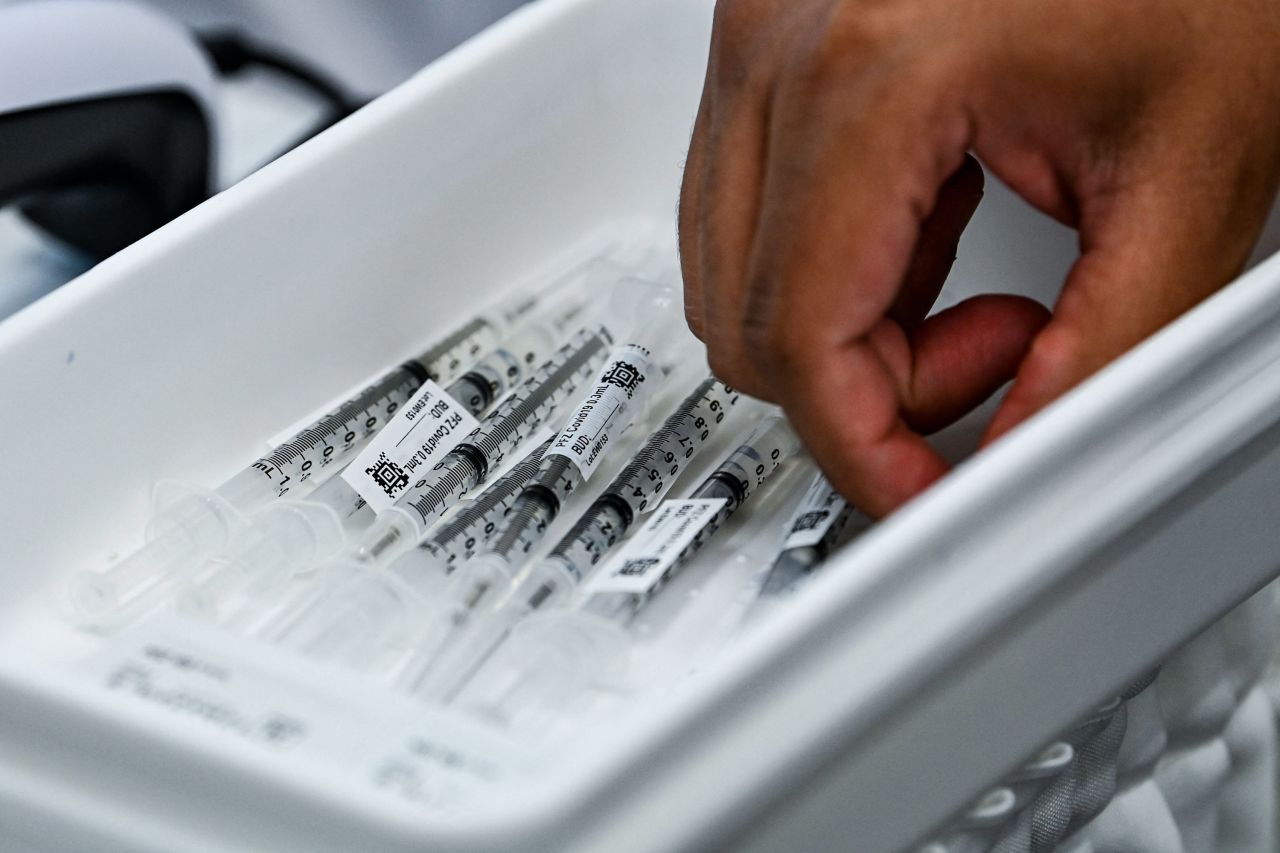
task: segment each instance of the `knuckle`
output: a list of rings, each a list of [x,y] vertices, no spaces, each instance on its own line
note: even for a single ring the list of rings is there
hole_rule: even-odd
[[[716,346],[714,342],[708,342],[707,361],[712,373],[720,380],[735,387],[742,388],[744,380],[749,379],[741,369],[736,359],[729,356],[722,347]]]
[[[714,13],[709,74],[708,79],[716,91],[727,94],[749,88],[765,79],[771,64],[762,56],[769,51],[773,42],[767,35],[778,13],[762,7],[760,0],[718,0]]]
[[[1061,387],[1079,372],[1082,361],[1083,346],[1080,337],[1068,328],[1050,328],[1044,330],[1034,339],[1023,361],[1022,374],[1032,385],[1048,387]]]
[[[686,298],[684,305],[684,314],[686,322],[691,332],[701,341],[705,342],[705,338],[701,314],[700,306],[696,305],[694,300]]]
[[[748,355],[756,369],[766,376],[784,378],[804,370],[814,359],[814,341],[808,330],[781,317],[748,317],[744,329],[744,339]]]
[[[895,38],[882,13],[877,12],[871,3],[843,3],[835,8],[821,27],[813,29],[792,57],[789,70],[802,81],[814,83],[871,66]]]
[[[757,32],[761,29],[762,21],[765,17],[754,0],[717,0],[713,14],[713,42],[719,47],[731,51],[743,48],[755,41]]]
[[[913,48],[921,43],[920,34],[935,25],[934,16],[922,15],[921,7],[930,5],[898,0],[860,0],[834,4],[822,26],[811,29],[790,58],[788,73],[798,84],[810,86],[833,79],[847,79],[865,76],[869,70],[891,63],[899,68],[922,69],[936,65],[932,58],[943,54],[936,51],[925,53]]]
[[[713,345],[708,347],[707,362],[712,374],[718,379],[737,390],[757,399],[773,400],[768,386],[754,369],[739,356],[727,352],[722,348]]]

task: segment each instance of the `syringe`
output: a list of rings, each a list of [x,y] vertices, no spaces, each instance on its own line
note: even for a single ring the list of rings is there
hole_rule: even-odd
[[[515,499],[539,467],[543,454],[552,442],[550,438],[529,453],[474,498],[460,505],[455,513],[439,522],[419,545],[384,569],[353,566],[346,571],[350,579],[334,588],[276,637],[282,644],[317,657],[333,659],[343,650],[358,660],[366,661],[375,654],[380,640],[410,635],[414,627],[413,617],[420,615],[426,602],[438,596],[456,563],[467,558],[492,535]]]
[[[511,720],[515,715],[537,715],[571,700],[606,671],[626,662],[628,646],[627,626],[781,464],[798,446],[798,440],[780,414],[766,417],[693,493],[687,507],[694,501],[716,501],[692,532],[692,539],[673,555],[656,551],[636,557],[622,552],[618,566],[589,580],[583,597],[573,609],[542,613],[517,623],[507,639],[468,681],[461,682],[461,704],[495,719]],[[542,592],[536,589],[519,601],[526,612],[537,609],[533,603]],[[669,540],[665,530],[653,544]],[[664,521],[661,510],[650,523]],[[681,509],[668,516],[678,520]]]
[[[559,514],[564,502],[587,481],[611,444],[641,415],[666,376],[651,352],[658,336],[670,331],[676,300],[671,292],[630,338],[631,342],[613,351],[547,452],[538,471],[517,498],[505,520],[487,548],[460,568],[452,581],[449,596],[459,607],[459,612],[484,608],[487,595],[508,590],[515,570],[540,541]],[[667,353],[669,364],[681,361],[676,353]]]
[[[527,567],[500,589],[510,598],[518,590],[538,590],[541,597],[533,607],[546,608],[564,601],[582,578],[625,536],[637,517],[656,507],[681,473],[717,434],[740,395],[710,376],[685,397],[545,558]],[[453,682],[471,672],[501,638],[506,626],[524,614],[519,605],[505,606],[502,597],[492,605],[503,617],[483,620],[480,627],[463,635],[442,655],[436,649],[445,639],[423,643],[406,673],[405,684],[419,694],[431,696],[448,694]],[[482,597],[468,592],[455,598],[475,610]],[[456,624],[464,618],[461,608],[440,625]]]
[[[760,584],[757,604],[779,599],[788,595],[826,559],[837,544],[869,527],[872,521],[854,509],[830,484],[822,473],[817,472],[789,522],[787,535],[775,561]]]
[[[396,505],[378,514],[375,520],[337,565],[326,567],[342,573],[354,565],[364,568],[386,565],[415,545],[447,510],[458,503],[469,490],[486,479],[490,471],[502,465],[505,458],[552,417],[565,398],[601,364],[613,339],[604,327],[579,331],[525,382],[515,389],[423,478],[409,486]],[[306,597],[286,603],[260,627],[259,634],[268,638],[278,636],[301,618],[316,600]]]
[[[688,464],[704,449],[718,432],[729,412],[739,401],[739,394],[713,377],[706,377],[672,412],[631,460],[544,559],[522,572],[520,579],[564,591],[570,590],[627,534],[637,517],[656,507]]]
[[[602,364],[613,338],[603,326],[578,332],[552,359],[510,395],[423,478],[410,485],[396,505],[381,514],[353,550],[352,557],[359,563],[385,565],[415,545],[444,513],[505,460],[506,456],[553,417],[559,406]]]
[[[515,311],[476,317],[421,354],[382,375],[369,386],[251,464],[216,489],[170,482],[157,485],[157,508],[146,527],[146,545],[105,571],[84,570],[73,576],[68,587],[68,603],[86,625],[106,628],[128,617],[137,605],[145,608],[151,587],[197,555],[224,547],[233,528],[250,512],[290,493],[299,486],[341,468],[427,379],[451,383],[481,353],[494,345],[502,332],[537,302],[525,299]]]
[[[518,562],[541,538],[571,493],[580,488],[595,470],[608,449],[642,412],[667,375],[649,349],[663,332],[668,336],[678,303],[673,289],[660,289],[649,293],[646,287],[644,320],[627,336],[632,342],[612,350],[598,375],[572,409],[565,424],[544,454],[538,469],[517,497],[485,552],[462,565],[444,597],[464,608],[480,601],[487,590],[496,588],[495,576],[507,582]],[[385,622],[369,626],[381,634],[393,627]],[[678,363],[675,353],[667,353]],[[357,638],[362,646],[366,638]]]
[[[355,489],[340,477],[333,477],[301,501],[280,501],[255,513],[234,533],[227,548],[181,582],[185,587],[178,597],[179,610],[219,622],[219,611],[230,604],[236,596],[254,586],[255,597],[268,596],[271,589],[294,574],[333,556],[350,535],[368,527],[375,514]],[[446,395],[476,416],[523,378],[532,367],[542,363],[551,352],[567,318],[561,317],[527,323],[445,389]]]

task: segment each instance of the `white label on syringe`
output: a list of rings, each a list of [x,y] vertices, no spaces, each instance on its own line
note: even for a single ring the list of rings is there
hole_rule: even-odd
[[[544,456],[564,456],[574,463],[584,479],[588,479],[605,455],[611,441],[616,438],[620,427],[628,422],[624,416],[636,394],[646,392],[651,389],[640,390],[643,384],[656,382],[659,371],[648,350],[636,345],[626,345],[616,349],[611,353],[595,383],[572,413]]]
[[[410,484],[433,466],[478,425],[478,421],[435,382],[428,380],[342,473],[343,479],[362,496],[375,511],[380,512],[392,506]]]
[[[787,537],[782,546],[783,550],[817,545],[825,536],[840,515],[845,501],[822,475],[818,475],[804,495],[792,518]]]
[[[663,503],[649,519],[603,568],[587,584],[586,591],[590,593],[612,592],[644,593],[654,588],[684,550],[707,524],[728,502],[723,498],[668,501]]]

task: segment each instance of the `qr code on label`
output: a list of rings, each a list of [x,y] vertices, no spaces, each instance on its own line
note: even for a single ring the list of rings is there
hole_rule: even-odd
[[[640,368],[629,362],[619,360],[614,362],[610,369],[606,372],[602,378],[605,383],[611,384],[623,390],[626,394],[628,399],[631,399],[639,384],[645,382],[645,377]]]
[[[641,558],[627,560],[617,571],[617,575],[630,576],[641,575],[654,566],[660,561],[656,558]]]
[[[380,453],[376,462],[365,469],[365,473],[370,476],[379,487],[391,498],[396,497],[397,492],[407,486],[409,481],[409,476],[397,463],[389,459],[385,453]]]
[[[812,530],[817,528],[829,516],[829,511],[825,510],[818,510],[805,513],[797,518],[793,526],[793,532],[799,532]]]

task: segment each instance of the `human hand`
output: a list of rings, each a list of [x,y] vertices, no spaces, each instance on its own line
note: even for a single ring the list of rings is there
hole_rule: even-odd
[[[719,0],[709,66],[680,196],[680,241],[688,322],[706,343],[716,375],[746,392],[781,404],[832,483],[863,509],[877,516],[892,511],[945,473],[947,467],[921,436],[961,417],[1011,378],[1015,380],[983,437],[989,443],[1227,282],[1240,270],[1264,222],[1280,173],[1280,4],[1267,0],[1212,4],[1197,0],[1081,0],[1050,4],[1021,0]],[[981,195],[981,173],[968,150],[1032,205],[1079,231],[1081,251],[1052,313],[1019,296],[980,296],[924,319],[950,267],[960,235]]]

